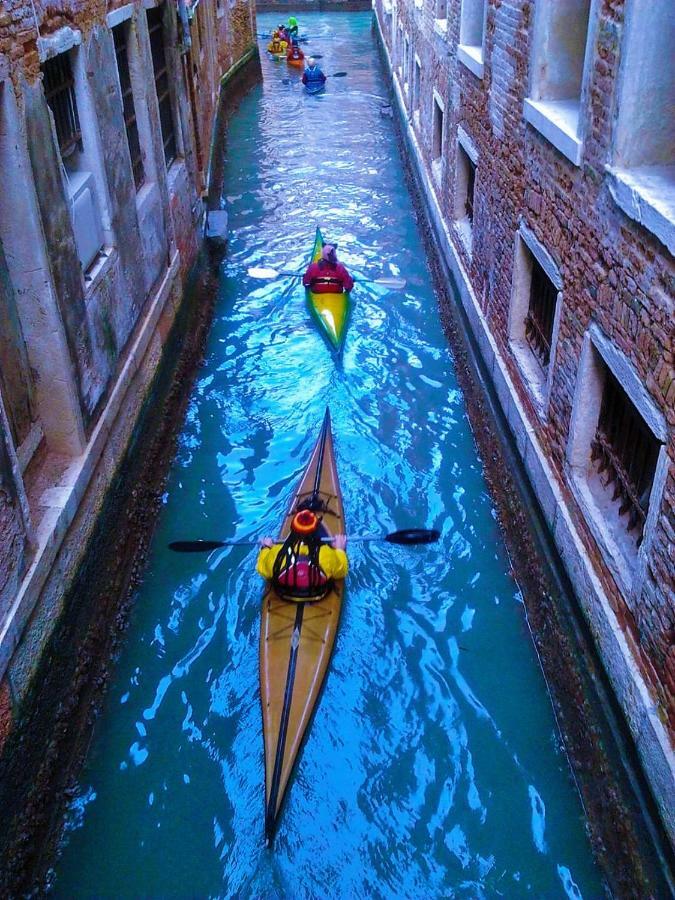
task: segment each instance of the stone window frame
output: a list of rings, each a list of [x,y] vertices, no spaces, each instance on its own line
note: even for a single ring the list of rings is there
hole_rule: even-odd
[[[420,127],[420,118],[422,87],[422,65],[421,60],[418,54],[414,52],[413,61],[412,90],[411,93],[411,107],[413,119],[418,131]]]
[[[402,65],[403,85],[402,83],[403,90],[406,95],[410,95],[410,64],[411,52],[410,37],[408,32],[404,30],[403,39],[403,58]]]
[[[525,222],[521,221],[515,237],[514,258],[508,324],[508,340],[510,350],[520,372],[523,382],[530,394],[539,418],[543,421],[547,420],[553,379],[564,293],[562,276],[556,263],[543,243],[539,241]],[[545,371],[525,337],[525,322],[529,309],[532,272],[530,257],[534,258],[558,291],[554,315],[549,362]]]
[[[530,44],[529,69],[529,92],[524,101],[523,114],[526,121],[533,127],[562,154],[578,168],[581,164],[585,134],[585,120],[584,111],[588,106],[589,85],[592,74],[596,28],[599,17],[598,6],[600,0],[565,0],[565,5],[558,0],[541,0],[536,4]],[[558,54],[550,47],[548,26],[564,11],[570,12],[572,1],[580,6],[588,4],[588,17],[581,61],[578,96],[552,96],[559,93],[566,94],[568,90],[561,81],[550,75],[557,70],[552,63],[556,59],[571,60],[571,54]],[[569,66],[568,72],[579,67]],[[567,35],[570,29],[565,25]]]
[[[478,150],[473,141],[461,125],[457,129],[457,139],[455,169],[455,183],[453,212],[454,226],[469,255],[472,256],[473,232],[473,225],[466,212],[466,204],[469,176],[466,160],[474,167],[474,199],[475,197],[475,178],[477,174],[479,159]]]
[[[145,176],[144,182],[136,193],[136,204],[139,211],[148,203],[150,198],[156,194],[158,182],[160,178],[153,146],[152,126],[148,106],[147,92],[149,82],[152,77],[152,63],[149,57],[146,62],[138,18],[140,12],[133,2],[107,13],[106,22],[110,30],[125,22],[129,30],[127,38],[127,51],[138,130],[142,153]],[[150,90],[154,89],[154,84],[150,83]]]
[[[667,247],[671,254],[675,254],[675,122],[669,112],[675,103],[675,70],[665,54],[671,53],[675,35],[675,20],[671,4],[640,0],[632,0],[626,7],[621,45],[610,160],[606,167],[611,195],[624,213],[650,231]],[[669,128],[657,127],[665,122],[669,123]]]
[[[665,418],[644,386],[641,378],[629,360],[594,321],[584,335],[575,387],[566,452],[565,469],[568,482],[605,562],[625,597],[639,597],[646,573],[646,568],[653,543],[669,471],[668,445],[669,435]],[[626,531],[625,524],[618,516],[618,501],[612,502],[609,488],[605,489],[599,482],[599,476],[591,471],[590,450],[599,418],[604,386],[604,366],[611,371],[653,435],[661,445],[657,460],[641,545],[637,548],[633,537]]]
[[[69,157],[67,166],[61,157],[56,132],[52,116],[52,130],[56,153],[61,162],[61,168],[66,196],[71,197],[72,182],[78,183],[84,177],[92,176],[95,207],[101,230],[101,244],[98,252],[82,275],[85,300],[90,298],[112,264],[112,251],[116,243],[112,219],[110,194],[104,163],[104,152],[101,142],[96,108],[89,85],[82,43],[82,32],[65,25],[52,34],[38,38],[38,51],[40,63],[63,53],[69,53],[74,82],[74,86],[82,139],[82,151]]]
[[[447,38],[448,28],[448,7],[450,0],[433,0],[434,4],[434,32],[443,38]]]
[[[9,277],[15,291],[16,305],[31,368],[37,375],[35,380],[39,425],[16,450],[20,468],[25,469],[43,437],[49,450],[64,456],[78,456],[87,444],[71,358],[51,275],[50,264],[46,251],[38,201],[26,141],[23,114],[8,72],[2,72],[0,58],[0,157],[4,170],[13,172],[15,176],[6,183],[0,210],[0,236],[4,247]],[[16,228],[16,221],[21,221],[21,229]]]
[[[461,0],[460,21],[460,36],[457,48],[457,59],[479,79],[483,79],[484,73],[484,44],[488,4],[483,0]],[[480,41],[476,43],[477,31],[474,25],[479,18],[481,23],[480,36]]]
[[[403,22],[399,17],[397,29],[396,54],[396,64],[397,72],[401,86],[403,86],[404,76],[404,55],[405,51],[404,42],[404,31]]]
[[[440,94],[435,87],[433,87],[431,101],[431,129],[430,133],[431,137],[431,165],[432,175],[438,187],[442,185],[442,178],[445,143],[445,133],[446,123],[445,104]],[[438,155],[434,155],[435,150],[436,120],[436,110],[437,106],[441,113],[440,144]]]

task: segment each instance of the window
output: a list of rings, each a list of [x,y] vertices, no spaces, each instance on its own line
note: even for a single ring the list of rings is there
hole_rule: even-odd
[[[91,138],[94,124],[91,114],[85,115],[84,124],[88,126],[89,137],[84,141],[78,109],[78,83],[76,79],[79,60],[74,51],[67,51],[54,55],[42,64],[45,98],[52,113],[58,146],[62,161],[66,193],[68,197],[74,237],[81,266],[86,280],[90,279],[90,269],[99,258],[104,240],[100,213],[101,189],[97,186],[94,171],[95,158],[90,154],[95,143]],[[80,68],[79,80],[80,86],[84,79]],[[85,111],[89,108],[86,103],[82,107]]]
[[[471,253],[472,249],[474,214],[474,199],[476,170],[478,159],[478,153],[472,141],[462,127],[458,125],[457,138],[457,153],[454,204],[454,215],[456,227],[468,252]]]
[[[447,20],[447,0],[436,0],[436,20]]]
[[[544,369],[548,367],[550,357],[553,326],[558,291],[537,261],[533,257],[532,266],[528,312],[525,321],[525,337],[530,347]]]
[[[147,10],[147,17],[157,98],[159,107],[160,121],[165,160],[167,167],[177,158],[177,149],[173,107],[165,49],[163,17],[163,5],[158,7]]]
[[[576,165],[581,163],[580,110],[588,41],[590,0],[567,0],[563,4],[557,0],[542,0],[537,4],[534,25],[530,96],[525,100],[524,113],[526,119],[562,153]]]
[[[82,139],[71,62],[69,53],[62,53],[46,61],[43,66],[45,98],[53,114],[61,157],[65,159],[76,150],[82,150]]]
[[[637,547],[642,541],[644,528],[660,445],[610,370],[607,369],[599,419],[594,439],[591,444],[591,460],[595,465],[597,473],[604,478],[603,486],[612,492],[612,502],[618,504],[618,515],[625,518],[626,531],[635,533]]]
[[[511,301],[509,316],[509,340],[511,352],[520,369],[524,384],[529,390],[538,413],[543,419],[546,415],[551,386],[557,339],[559,312],[561,305],[562,280],[558,268],[548,251],[525,224],[521,223],[516,239]]]
[[[669,62],[675,42],[675,18],[672,7],[647,0],[634,0],[627,8],[618,89],[617,117],[610,173],[610,189],[617,203],[625,213],[648,229],[675,255],[675,98],[675,68]]]
[[[121,23],[112,30],[115,48],[123,105],[123,112],[134,181],[137,191],[144,182],[144,169],[141,149],[131,80],[127,45],[128,31],[128,23]]]
[[[434,92],[433,103],[433,121],[432,144],[432,160],[440,160],[442,156],[443,144],[443,126],[444,112],[442,103],[436,92]]]
[[[577,375],[567,452],[569,482],[604,559],[623,592],[638,595],[646,561],[658,526],[660,510],[668,477],[669,462],[666,445],[668,430],[666,419],[643,384],[643,377],[596,323],[592,323],[585,335]]]
[[[460,26],[460,39],[457,51],[457,57],[465,65],[479,78],[483,78],[483,41],[485,6],[484,0],[462,0]]]
[[[421,72],[421,62],[418,56],[415,55],[414,65],[413,82],[412,105],[414,112],[418,112],[420,105]]]
[[[409,80],[410,52],[410,43],[407,34],[404,38],[403,49],[404,47],[403,54],[404,54],[403,61],[403,73],[404,85],[407,89]]]

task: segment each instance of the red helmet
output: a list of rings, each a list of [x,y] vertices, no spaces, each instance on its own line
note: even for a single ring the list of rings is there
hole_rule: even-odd
[[[319,521],[316,515],[310,510],[301,510],[294,515],[291,525],[292,530],[299,534],[310,534],[318,527]]]

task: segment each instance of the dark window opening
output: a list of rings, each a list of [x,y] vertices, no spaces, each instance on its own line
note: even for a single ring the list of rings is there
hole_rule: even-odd
[[[442,153],[443,135],[443,111],[434,97],[433,106],[433,134],[432,157],[434,160],[440,158]]]
[[[159,108],[161,129],[165,160],[167,167],[176,159],[177,153],[173,108],[165,50],[163,18],[163,6],[147,9],[147,17],[151,48],[155,84]]]
[[[531,257],[532,271],[529,306],[527,316],[525,320],[525,335],[530,347],[542,366],[546,368],[549,363],[554,319],[558,291],[535,258]]]
[[[113,35],[122,95],[124,120],[132,167],[135,186],[138,191],[144,180],[144,169],[136,116],[129,65],[127,41],[128,31],[126,23],[122,23],[113,29]]]
[[[627,532],[637,531],[637,546],[642,542],[643,532],[660,446],[659,442],[649,428],[612,373],[607,368],[599,419],[595,437],[591,445],[591,457],[600,475],[607,474],[603,484],[607,488],[613,485],[612,501],[620,501],[619,516],[628,515]]]
[[[474,194],[476,167],[471,159],[466,154],[467,172],[467,180],[465,206],[466,214],[469,221],[473,226],[474,216]]]
[[[76,150],[82,151],[82,138],[76,100],[74,80],[70,57],[66,52],[46,61],[42,66],[45,96],[54,118],[61,157],[65,159]]]

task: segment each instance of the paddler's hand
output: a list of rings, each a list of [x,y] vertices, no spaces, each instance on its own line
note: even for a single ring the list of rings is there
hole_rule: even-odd
[[[333,548],[337,550],[346,550],[347,542],[347,536],[344,534],[338,534],[333,537],[332,544]]]
[[[274,543],[271,537],[263,537],[260,541],[261,548],[262,547],[269,548],[273,547]]]

